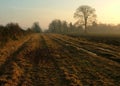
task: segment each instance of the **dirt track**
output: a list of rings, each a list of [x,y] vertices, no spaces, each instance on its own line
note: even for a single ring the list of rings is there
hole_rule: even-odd
[[[6,49],[0,49],[0,86],[120,86],[120,51],[119,47],[104,44],[100,43],[96,43],[85,40],[74,38],[67,36],[63,35],[51,34],[35,34],[31,36],[21,39],[22,41],[19,40],[14,49],[12,44],[8,47],[13,47],[7,49],[7,54],[2,52]]]

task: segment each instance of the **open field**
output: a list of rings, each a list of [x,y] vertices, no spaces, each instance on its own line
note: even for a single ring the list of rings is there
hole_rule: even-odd
[[[6,44],[3,48],[0,49],[0,86],[120,86],[120,46],[111,45],[103,43],[90,41],[84,38],[65,36],[67,35],[49,34],[32,34],[34,35],[27,36],[20,40]]]
[[[81,38],[85,40],[91,41],[97,43],[104,43],[109,45],[120,46],[120,35],[103,35],[105,34],[101,35],[103,34],[99,35],[100,34],[96,35],[93,34],[92,36],[91,34],[86,35],[82,35],[78,34],[80,35],[72,34],[68,34],[68,36],[75,38],[81,39]]]

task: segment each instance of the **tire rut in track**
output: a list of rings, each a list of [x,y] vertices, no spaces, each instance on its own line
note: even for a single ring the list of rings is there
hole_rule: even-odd
[[[112,45],[112,47],[108,45],[102,44],[98,44],[98,45],[94,43],[87,41],[83,41],[73,38],[66,36],[58,35],[61,36],[57,39],[67,39],[64,41],[69,41],[70,40],[72,44],[73,44],[80,47],[88,52],[91,52],[97,55],[108,59],[116,62],[120,63],[120,53],[118,52],[120,52],[119,49],[120,48],[113,47]],[[83,46],[80,46],[81,45]]]
[[[109,62],[107,59],[108,63],[107,64],[104,60],[105,59],[101,60],[102,59],[97,57],[99,56],[94,55],[96,56],[92,55],[91,57],[91,54],[85,51],[83,52],[83,50],[82,51],[76,49],[74,44],[70,44],[72,43],[70,42],[63,41],[63,39],[58,39],[57,36],[55,37],[56,36],[52,37],[54,36],[50,37],[55,41],[57,42],[65,48],[63,49],[66,49],[71,52],[68,53],[72,53],[70,55],[74,58],[73,61],[76,59],[76,63],[78,63],[79,65],[77,66],[82,68],[81,69],[79,68],[78,67],[79,71],[83,71],[83,75],[82,73],[81,76],[84,75],[84,77],[80,79],[82,80],[80,81],[84,81],[83,82],[88,80],[89,84],[91,84],[89,83],[93,84],[97,83],[99,85],[98,83],[102,84],[106,85],[105,84],[109,85],[113,85],[117,84],[115,85],[119,84],[119,70],[120,66],[117,64],[116,66],[113,62]],[[85,79],[83,78],[85,78],[85,74],[88,78],[89,79]],[[104,62],[105,62],[106,63],[102,63]],[[77,45],[76,47],[78,47]],[[81,52],[83,53],[79,53]],[[80,62],[81,64],[79,64]],[[109,63],[111,64],[108,64]],[[112,75],[109,75],[110,74]],[[105,80],[102,80],[103,79]],[[102,81],[99,81],[100,80]],[[85,82],[86,83],[88,82]],[[109,83],[110,82],[112,83]]]
[[[25,55],[20,58],[24,60],[25,60],[22,66],[24,70],[24,72],[22,76],[22,79],[20,81],[19,86],[35,86],[34,83],[34,76],[32,76],[38,72],[39,71],[34,71],[35,67],[36,68],[34,64],[35,64],[33,60],[35,60],[32,58],[34,58],[36,50],[39,48],[39,44],[40,36],[39,34],[35,35],[33,39],[28,45],[28,46],[24,52],[25,52],[25,53],[21,55]]]
[[[37,34],[37,39],[34,35],[33,39],[31,39],[25,43],[15,52],[10,56],[8,58],[6,62],[1,66],[0,70],[0,85],[5,86],[63,86],[57,69],[55,63],[52,58],[51,56],[51,52],[49,50],[44,37],[43,36],[39,36],[39,38]]]
[[[3,86],[17,86],[20,80],[19,80],[21,77],[23,73],[23,69],[20,67],[23,66],[21,62],[23,62],[19,59],[22,59],[17,57],[22,54],[24,53],[22,52],[26,47],[27,43],[32,39],[30,39],[24,43],[19,49],[18,47],[18,50],[13,53],[13,54],[8,57],[7,58],[7,59],[4,64],[0,67],[0,85]]]
[[[80,44],[79,43],[72,40],[72,39],[61,37],[61,35],[48,35],[40,34],[42,35],[37,34],[32,37],[33,38],[29,40],[25,43],[15,52],[10,56],[8,58],[4,64],[0,67],[0,85],[5,86],[101,86],[119,86],[120,82],[119,83],[120,76],[119,71],[120,66],[119,64],[104,58],[102,60],[100,56],[94,55],[93,54],[95,53],[91,53],[86,49],[82,49]]]
[[[65,47],[63,50],[63,47],[61,46],[62,45],[54,41],[50,38],[48,37],[50,37],[48,34],[47,39],[47,44],[52,51],[52,55],[54,59],[54,60],[57,64],[57,66],[62,78],[62,82],[63,80],[65,85],[66,84],[68,86],[82,86],[82,84],[79,78],[77,73],[76,72],[74,67],[77,65],[75,65],[77,61],[72,59],[70,55],[65,49],[64,51]]]
[[[29,40],[30,37],[31,39],[31,34],[28,38],[28,36],[26,36],[21,39],[14,41],[9,42],[5,45],[7,46],[4,46],[4,47],[0,49],[0,67],[3,63],[4,65],[4,63],[7,59],[7,57],[9,57],[11,55],[18,49],[28,40]]]
[[[33,78],[34,86],[63,86],[60,79],[60,76],[57,69],[55,64],[53,60],[53,56],[52,58],[51,53],[49,49],[47,44],[45,43],[47,42],[45,37],[41,35],[41,37],[40,44],[41,44],[38,49],[33,52],[34,53],[33,57],[34,56],[32,60],[33,60],[34,65],[33,67],[33,71],[36,72],[32,74]]]
[[[31,71],[33,67],[33,64],[30,63],[32,63],[29,59],[28,55],[27,54],[35,49],[36,49],[37,45],[37,42],[35,41],[40,40],[36,37],[38,37],[38,33],[37,35],[33,35],[31,39],[30,39],[26,42],[15,52],[10,56],[9,56],[7,60],[2,66],[0,69],[1,70],[0,73],[0,85],[5,86],[27,86],[25,85],[29,86],[33,86],[33,83],[31,77]],[[23,81],[24,80],[26,81]]]

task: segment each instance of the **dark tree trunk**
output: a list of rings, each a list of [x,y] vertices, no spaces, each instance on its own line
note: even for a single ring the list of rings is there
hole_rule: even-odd
[[[87,18],[85,18],[85,35],[87,32]]]

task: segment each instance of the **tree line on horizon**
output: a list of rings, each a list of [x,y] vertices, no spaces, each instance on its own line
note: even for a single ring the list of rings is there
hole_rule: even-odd
[[[119,35],[120,33],[120,24],[116,25],[106,24],[102,23],[98,24],[95,22],[91,23],[91,25],[87,26],[87,31],[85,31],[85,28],[81,25],[75,24],[77,23],[74,24],[70,22],[69,24],[68,22],[57,19],[56,19],[54,20],[50,23],[48,29],[44,32],[47,33],[56,33],[61,34],[76,35],[80,35],[78,36],[82,35],[86,35],[84,34],[91,35],[107,35],[105,36],[110,35]]]
[[[52,20],[50,24],[49,25],[48,29],[44,31],[46,33],[51,33],[68,34],[76,35],[93,34],[120,34],[120,24],[115,26],[113,25],[101,24],[97,24],[96,18],[97,16],[95,13],[95,9],[91,7],[86,5],[81,5],[83,6],[78,7],[75,12],[74,14],[74,18],[78,20],[73,24],[72,22],[69,23],[66,21],[65,20],[63,21],[59,19]],[[19,25],[20,24],[14,23],[10,23],[5,26],[0,25],[0,41],[2,40],[6,40],[10,38],[11,39],[15,40],[19,38],[19,36],[20,36],[30,33],[41,33],[43,32],[42,29],[38,22],[34,22],[32,27],[27,29],[27,30],[22,29]]]
[[[64,33],[72,31],[73,29],[70,28],[75,28],[75,26],[75,25],[77,25],[79,26],[77,27],[81,29],[81,27],[84,28],[84,32],[86,35],[87,31],[87,26],[93,24],[91,23],[96,22],[96,18],[95,9],[87,5],[83,5],[79,7],[78,7],[75,13],[74,14],[74,18],[78,19],[77,20],[77,21],[74,26],[73,24],[72,26],[72,24],[71,22],[68,26],[66,22],[67,21],[54,20],[50,23],[48,32],[56,32],[57,31],[59,33],[63,32]]]
[[[65,21],[61,21],[60,19],[56,19],[52,21],[49,25],[48,30],[46,30],[46,32],[53,33],[69,34],[76,35],[89,35],[87,34],[91,35],[89,34],[100,35],[119,35],[120,33],[120,24],[116,25],[104,24],[100,23],[102,24],[97,24],[97,19],[96,21],[97,15],[95,13],[95,9],[87,5],[81,5],[83,6],[79,6],[76,10],[74,14],[74,18],[78,20],[73,24],[72,23],[68,23]]]
[[[42,33],[42,31],[41,27],[40,27],[38,22],[35,22],[32,27],[27,29],[27,30],[22,29],[19,25],[20,24],[14,23],[10,23],[4,26],[2,25],[0,25],[0,47],[4,45],[5,45],[6,42],[10,40],[14,40],[13,41],[17,40],[26,35],[33,33]]]

